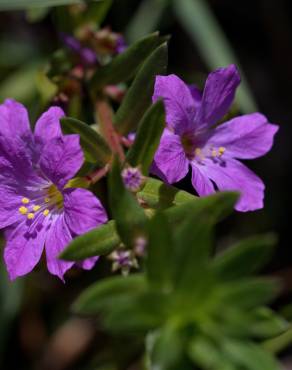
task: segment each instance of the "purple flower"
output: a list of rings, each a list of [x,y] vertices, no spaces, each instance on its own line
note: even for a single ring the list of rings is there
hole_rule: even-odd
[[[44,248],[46,252],[47,266],[51,274],[56,275],[63,280],[63,275],[75,263],[58,260],[58,255],[73,238],[107,221],[107,217],[104,209],[98,199],[88,190],[70,187],[70,180],[80,168],[83,162],[83,155],[79,142],[79,135],[62,135],[59,120],[64,114],[60,108],[52,107],[40,117],[35,126],[34,134],[31,132],[27,111],[21,104],[11,100],[6,100],[0,107],[0,228],[5,228],[6,246],[4,252],[4,257],[10,279],[27,274],[33,269],[40,259]],[[85,269],[89,269],[93,267],[96,261],[96,257],[82,261],[80,266]]]
[[[207,79],[202,95],[194,86],[189,87],[181,79],[174,75],[156,77],[155,88],[153,102],[162,98],[165,104],[167,126],[163,133],[160,144],[155,156],[153,167],[153,172],[171,185],[185,177],[191,166],[192,172],[192,185],[201,197],[213,193],[216,187],[220,190],[228,190],[239,191],[241,196],[235,208],[240,211],[248,211],[263,208],[264,185],[260,178],[258,177],[237,159],[250,159],[259,157],[267,153],[272,148],[273,138],[279,127],[268,123],[266,117],[258,113],[249,114],[234,118],[220,125],[215,126],[221,118],[227,113],[234,98],[236,89],[240,82],[240,76],[235,66],[231,65],[225,68],[220,68],[210,74]]]
[[[145,181],[145,179],[140,170],[138,167],[128,167],[124,168],[121,175],[126,188],[131,191],[134,192],[138,192],[141,187]]]
[[[96,64],[97,60],[97,57],[95,52],[90,48],[83,46],[78,39],[72,36],[65,33],[61,33],[60,35],[61,39],[66,46],[79,56],[81,63],[88,66]]]

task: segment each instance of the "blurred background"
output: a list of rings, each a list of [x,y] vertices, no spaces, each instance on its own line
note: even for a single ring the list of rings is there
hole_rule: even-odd
[[[169,46],[169,73],[176,73],[189,82],[195,83],[201,87],[208,72],[214,68],[232,63],[238,64],[242,73],[243,81],[234,108],[235,113],[259,111],[266,115],[270,122],[280,125],[273,150],[266,157],[247,163],[266,183],[266,201],[264,210],[248,214],[235,213],[218,228],[219,243],[225,245],[239,237],[267,231],[275,231],[279,237],[278,249],[266,272],[281,276],[284,282],[283,294],[276,304],[288,318],[292,318],[292,309],[289,305],[292,288],[292,252],[291,221],[292,199],[291,195],[292,121],[292,2],[288,0],[255,0],[251,1],[211,0],[114,0],[101,26],[111,26],[112,30],[123,34],[128,44],[155,30],[171,35]],[[7,282],[6,273],[2,268],[0,286],[0,369],[115,369],[109,364],[107,368],[98,364],[111,355],[102,350],[110,339],[118,349],[121,343],[116,339],[104,337],[91,322],[81,323],[78,319],[68,318],[68,307],[80,290],[109,269],[109,262],[103,261],[90,273],[82,273],[83,279],[79,279],[81,271],[72,271],[66,287],[39,267],[26,279],[11,284]],[[55,9],[45,8],[37,8],[24,11],[0,11],[0,98],[13,97],[28,105],[31,117],[35,117],[41,107],[37,103],[43,81],[39,71],[53,52],[61,46],[59,32],[65,25],[61,24]],[[91,356],[91,364],[84,365],[83,359],[86,354]],[[177,186],[191,190],[186,180]],[[128,354],[122,353],[120,364],[126,363]],[[289,367],[289,350],[283,356]]]

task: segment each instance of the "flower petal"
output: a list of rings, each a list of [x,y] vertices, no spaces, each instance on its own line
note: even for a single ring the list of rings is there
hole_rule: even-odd
[[[211,194],[215,192],[214,186],[206,174],[201,171],[200,168],[194,160],[192,163],[191,161],[192,173],[192,184],[199,196],[206,196]]]
[[[14,228],[7,228],[5,235],[7,240],[4,252],[4,260],[11,280],[24,275],[32,271],[32,270],[39,261],[44,247],[46,233],[44,224],[39,226],[41,227],[36,228],[31,232],[26,220]]]
[[[188,86],[178,77],[175,75],[169,75],[167,76],[157,76],[155,81],[154,94],[152,98],[153,102],[155,102],[160,99],[163,99],[166,110],[166,120],[168,127],[172,129],[177,134],[181,134],[192,129],[193,127],[193,120],[195,112],[195,104]]]
[[[263,208],[264,191],[265,187],[261,179],[240,162],[229,157],[226,161],[219,163],[209,159],[205,159],[205,165],[200,166],[201,171],[213,181],[217,186],[219,190],[239,191],[241,195],[235,209],[242,212],[251,211]]]
[[[196,110],[200,107],[202,99],[202,93],[200,89],[194,84],[189,84],[191,85],[188,85],[190,91],[193,98],[194,104]]]
[[[154,160],[155,164],[154,167],[156,166],[166,179],[169,184],[175,183],[183,178],[187,175],[189,166],[189,162],[185,154],[184,150],[182,146],[180,137],[174,134],[167,129],[165,129],[161,139],[159,147],[155,155]],[[157,174],[159,177],[159,172]]]
[[[63,136],[60,125],[60,119],[65,115],[62,109],[58,107],[51,107],[47,111],[43,113],[36,123],[34,131],[34,135],[36,144],[38,144],[42,146],[49,141],[55,138]]]
[[[45,145],[41,154],[40,163],[41,168],[45,175],[56,185],[60,188],[63,188],[68,181],[70,179],[75,175],[80,168],[83,162],[83,153],[80,146],[79,141],[79,135],[65,135],[67,136],[60,137],[53,139]]]
[[[4,103],[0,105],[0,134],[8,138],[13,138],[16,136],[26,141],[32,139],[32,135],[30,127],[28,113],[25,107],[21,104],[11,99],[7,99]]]
[[[267,153],[271,148],[273,144],[273,140],[275,133],[279,130],[279,126],[268,123],[267,119],[264,115],[257,113],[253,113],[234,118],[227,122],[217,127],[216,128],[210,140],[214,146],[222,146],[226,148],[226,155],[233,157],[245,159],[250,159],[259,157]]]
[[[73,234],[78,235],[82,234],[98,226],[107,222],[107,216],[105,210],[98,199],[89,191],[85,189],[69,189],[71,188],[63,190],[64,202],[65,220],[69,228]]]
[[[99,256],[94,257],[88,258],[83,261],[77,263],[76,265],[81,268],[86,270],[90,270],[94,267],[96,263],[99,258]]]
[[[205,86],[203,94],[201,106],[197,113],[195,120],[196,120],[198,126],[203,127],[212,126],[227,113],[234,98],[236,89],[240,82],[240,75],[235,65],[231,65],[225,68],[220,68],[209,74]]]
[[[23,217],[18,210],[22,204],[21,202],[22,196],[20,195],[14,190],[6,186],[6,187],[1,184],[0,191],[0,227],[1,229],[13,224],[18,221]]]
[[[64,214],[56,216],[52,223],[47,235],[45,247],[47,260],[47,266],[50,273],[57,276],[64,282],[64,276],[65,272],[73,266],[75,262],[69,262],[63,261],[58,258],[60,254],[70,242],[72,238],[71,234],[67,225],[64,218]]]

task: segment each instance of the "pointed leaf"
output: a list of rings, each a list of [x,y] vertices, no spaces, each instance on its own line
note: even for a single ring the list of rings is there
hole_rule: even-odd
[[[167,39],[164,37],[160,37],[158,33],[154,33],[147,36],[128,47],[127,50],[117,56],[108,64],[98,69],[94,75],[90,83],[91,87],[95,92],[99,90],[106,85],[113,84],[117,84],[121,82],[129,80],[130,78],[134,76],[137,70],[147,57],[149,55],[161,44]]]
[[[108,223],[92,230],[72,240],[68,247],[61,253],[60,258],[71,261],[79,261],[89,257],[103,255],[111,253],[115,249],[117,248],[121,241],[116,231],[115,224],[113,221],[109,221]]]
[[[164,209],[168,208],[172,206],[179,205],[188,201],[196,200],[197,197],[185,191],[178,189],[173,186],[167,185],[160,180],[149,177],[146,182],[142,190],[137,193],[138,199],[145,203],[150,207],[157,209]]]
[[[116,304],[116,300],[132,292],[139,293],[145,291],[146,287],[146,283],[143,274],[133,274],[126,277],[122,276],[117,276],[106,278],[92,285],[81,294],[73,305],[73,311],[79,314],[96,314],[109,309]]]
[[[165,74],[167,65],[167,44],[165,43],[152,52],[152,53],[145,61],[139,70],[132,84],[122,102],[115,116],[115,126],[120,133],[124,135],[137,129],[138,122],[140,121],[146,110],[151,104],[156,74],[157,75]]]
[[[146,266],[148,279],[151,285],[167,292],[172,287],[171,274],[172,265],[170,261],[173,254],[173,242],[172,231],[165,215],[157,213],[149,222],[149,232],[147,248],[147,255]]]
[[[80,144],[84,152],[85,157],[88,162],[95,163],[99,165],[103,166],[108,163],[111,158],[111,152],[108,146],[101,136],[87,124],[74,118],[66,117],[61,120],[62,129],[65,134],[78,134],[80,137]]]
[[[162,133],[165,126],[165,120],[164,107],[163,103],[160,101],[150,107],[145,114],[140,122],[139,127],[134,143],[130,149],[127,154],[126,160],[130,165],[134,167],[141,166],[142,173],[145,175],[148,175],[149,169],[156,151],[159,144]]]
[[[220,278],[220,279],[229,280],[248,275],[256,271],[264,265],[269,259],[271,255],[277,239],[274,234],[266,234],[268,235],[256,236],[248,238],[239,242],[216,257],[213,261],[213,268]]]

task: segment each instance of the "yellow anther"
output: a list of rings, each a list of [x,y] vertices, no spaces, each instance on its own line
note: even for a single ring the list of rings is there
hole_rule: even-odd
[[[25,197],[23,197],[21,201],[22,201],[23,204],[27,204],[31,201],[27,198]]]
[[[212,157],[216,157],[217,156],[217,152],[214,148],[211,152]]]
[[[31,220],[32,219],[35,217],[34,213],[28,213],[27,216],[27,218]]]
[[[19,208],[19,212],[23,215],[25,215],[26,214],[28,210],[25,206],[22,206]]]
[[[223,155],[226,150],[226,148],[224,147],[219,147],[218,151],[220,156]]]
[[[44,217],[45,216],[48,216],[49,212],[48,208],[47,210],[46,208],[43,212]]]
[[[196,148],[195,150],[195,154],[196,156],[200,156],[201,154],[201,149],[200,148]]]
[[[51,199],[47,197],[44,199],[45,203],[48,203],[50,200]]]
[[[36,205],[33,207],[33,211],[36,212],[42,207],[38,205]]]

